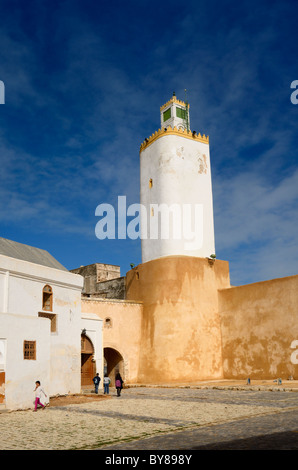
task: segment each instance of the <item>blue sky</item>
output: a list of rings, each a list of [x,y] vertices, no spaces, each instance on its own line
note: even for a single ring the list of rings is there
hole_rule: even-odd
[[[191,129],[210,136],[216,252],[218,258],[230,261],[231,284],[235,285],[298,274],[297,211],[298,187],[298,106],[291,103],[291,82],[298,79],[297,40],[298,3],[293,1],[195,1],[181,2],[81,0],[0,0],[0,79],[5,85],[5,104],[0,107],[0,236],[47,250],[69,269],[97,262],[120,265],[122,276],[130,269],[130,263],[141,263],[140,240],[98,240],[95,235],[95,208],[102,203],[116,204],[118,195],[127,195],[127,204],[139,202],[139,148],[144,139],[160,127],[159,108],[176,92],[178,99],[184,99],[184,89],[188,89]]]

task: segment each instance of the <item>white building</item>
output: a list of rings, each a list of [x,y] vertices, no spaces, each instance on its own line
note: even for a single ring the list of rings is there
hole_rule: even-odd
[[[177,255],[201,257],[208,257],[215,253],[212,188],[209,146],[209,138],[188,130],[189,122],[189,104],[179,101],[174,94],[171,99],[160,108],[162,127],[141,145],[140,154],[140,197],[141,207],[146,209],[141,212],[142,263],[165,256]]]
[[[92,361],[96,363],[97,371],[102,372],[102,358],[101,321],[92,319],[87,315],[81,316],[81,295],[83,280],[81,276],[71,273],[58,262],[46,251],[1,238],[0,239],[0,406],[10,409],[21,409],[33,406],[35,381],[39,380],[49,396],[80,393],[81,389],[81,333],[83,329],[88,339],[88,330],[94,338]]]

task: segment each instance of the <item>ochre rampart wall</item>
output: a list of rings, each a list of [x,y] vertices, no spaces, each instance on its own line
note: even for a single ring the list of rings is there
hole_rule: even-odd
[[[298,276],[293,276],[222,290],[219,294],[219,311],[221,319],[222,350],[223,358],[223,369],[224,377],[230,379],[235,378],[242,379],[248,377],[257,379],[282,378],[286,379],[290,376],[298,379],[298,365],[293,362],[293,355],[298,338],[297,308],[298,304]]]
[[[189,382],[213,378],[222,378],[221,342],[220,319],[218,312],[218,289],[230,286],[228,262],[217,260],[215,262],[202,258],[183,256],[169,256],[144,263],[127,273],[127,299],[139,300],[143,302],[143,314],[141,328],[141,342],[138,380],[142,383]]]

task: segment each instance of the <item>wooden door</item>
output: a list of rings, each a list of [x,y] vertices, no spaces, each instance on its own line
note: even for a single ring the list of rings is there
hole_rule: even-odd
[[[88,354],[82,354],[81,357],[81,385],[92,385],[93,381],[92,380],[94,376],[93,371],[93,364],[92,355]]]
[[[0,373],[0,404],[3,404],[5,400],[5,373],[6,372],[2,371]]]
[[[81,339],[81,385],[93,385],[93,378],[95,374],[95,365],[93,357],[94,353],[94,349],[92,343],[88,337],[82,334]]]

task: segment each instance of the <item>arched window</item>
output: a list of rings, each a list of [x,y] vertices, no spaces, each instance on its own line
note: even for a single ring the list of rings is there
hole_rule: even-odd
[[[53,309],[53,294],[52,289],[49,285],[45,285],[47,286],[44,286],[42,294],[42,310],[47,311],[52,311]]]
[[[150,178],[149,183],[149,188],[152,188],[153,186],[153,182],[152,178]]]

